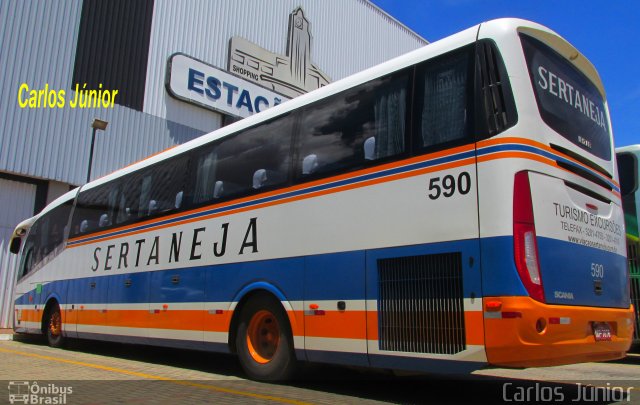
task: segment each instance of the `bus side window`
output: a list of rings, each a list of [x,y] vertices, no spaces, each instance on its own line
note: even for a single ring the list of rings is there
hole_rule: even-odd
[[[38,264],[48,257],[52,257],[59,252],[65,237],[64,231],[68,221],[72,205],[72,200],[70,200],[54,208],[40,217],[32,226],[26,240],[20,267],[19,278],[23,277],[33,270]]]
[[[375,79],[345,92],[309,106],[302,112],[301,117],[298,151],[299,157],[297,175],[301,177],[317,174],[357,169],[377,160],[398,156],[406,152],[406,127],[408,107],[408,90],[411,68],[393,75]]]
[[[625,196],[633,194],[638,188],[637,179],[634,174],[638,172],[638,163],[634,155],[630,153],[617,153],[617,159],[618,173],[620,182],[621,196]]]
[[[34,259],[35,253],[38,248],[37,245],[39,222],[39,220],[32,225],[25,242],[25,246],[24,246],[19,270],[18,275],[18,280],[30,273],[36,263],[34,263]]]
[[[473,114],[473,46],[469,46],[423,63],[417,67],[416,75],[415,114],[414,135],[416,139],[415,144],[420,151],[443,148],[447,145],[459,144],[468,141],[472,141],[471,133]]]
[[[72,237],[99,230],[113,225],[113,220],[116,215],[118,204],[119,191],[118,184],[114,182],[110,182],[91,189],[80,192],[72,220],[71,237]]]
[[[219,142],[207,145],[194,152],[194,163],[195,181],[193,193],[193,204],[197,205],[221,199],[231,198],[257,191],[286,184],[289,178],[291,141],[293,125],[293,115],[289,114],[244,131],[230,138],[226,138]]]
[[[224,189],[225,195],[247,193],[252,191],[284,184],[288,180],[291,142],[293,123],[293,115],[285,115],[268,122],[247,130],[221,143],[218,150],[217,179],[224,181]]]
[[[118,199],[116,219],[116,223],[119,224],[125,223],[133,220],[138,217],[138,207],[140,191],[141,177],[139,174],[134,174],[123,179],[121,186],[121,192]]]
[[[182,190],[185,188],[187,179],[188,157],[182,156],[161,162],[148,169],[143,177],[141,187],[139,203],[139,217],[152,216],[174,210],[182,206]]]
[[[197,152],[194,161],[196,166],[195,171],[195,180],[193,198],[193,204],[199,204],[210,200],[213,198],[220,198],[215,196],[216,178],[216,171],[217,155],[215,145],[207,145],[204,149]]]

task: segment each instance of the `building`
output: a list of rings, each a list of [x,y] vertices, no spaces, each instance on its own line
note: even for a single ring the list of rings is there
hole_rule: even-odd
[[[367,0],[276,0],[267,2],[252,0],[139,0],[71,0],[60,2],[9,0],[0,3],[1,41],[0,76],[0,201],[3,208],[0,217],[0,327],[10,326],[12,285],[14,280],[15,256],[7,253],[9,238],[16,224],[40,211],[46,204],[65,192],[86,182],[89,170],[93,179],[167,148],[187,141],[241,118],[424,45],[426,41]],[[105,130],[91,128],[95,117],[108,123]],[[94,133],[95,145],[90,163],[90,152]]]

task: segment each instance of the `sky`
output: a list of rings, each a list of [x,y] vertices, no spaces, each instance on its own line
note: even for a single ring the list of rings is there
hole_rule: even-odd
[[[419,0],[370,0],[375,4],[428,41],[433,42],[484,21],[506,17],[515,17],[530,20],[544,25],[558,33],[572,44],[591,61],[601,76],[607,93],[615,145],[617,147],[640,143],[640,1],[634,0]]]

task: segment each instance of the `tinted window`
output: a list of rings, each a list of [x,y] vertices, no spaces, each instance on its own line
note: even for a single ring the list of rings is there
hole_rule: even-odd
[[[638,185],[638,171],[636,159],[631,153],[619,153],[617,157],[618,172],[620,181],[621,193],[624,196],[634,193],[637,189]]]
[[[418,149],[428,150],[433,147],[447,145],[462,142],[470,138],[472,125],[473,111],[473,47],[469,47],[462,50],[447,54],[421,64],[418,68],[416,73],[415,120],[415,143]]]
[[[188,161],[186,157],[179,157],[159,163],[143,171],[130,174],[122,178],[80,193],[72,222],[72,236],[98,231],[123,223],[144,219],[150,216],[156,215],[183,208],[183,198],[186,187]]]
[[[145,171],[138,179],[134,179],[130,187],[123,187],[123,194],[130,196],[127,199],[134,201],[136,196],[138,197],[136,218],[143,218],[149,216],[165,213],[182,208],[183,197],[186,186],[188,163],[188,159],[185,157],[176,158],[160,163]],[[139,194],[137,190],[138,185],[140,189]]]
[[[296,172],[299,177],[361,167],[370,162],[401,154],[406,151],[406,123],[409,76],[409,70],[397,75],[379,78],[305,108],[301,114],[299,129],[299,152]]]
[[[117,185],[114,183],[109,183],[80,193],[72,221],[71,237],[86,233],[96,231],[100,228],[106,227],[112,225],[115,200],[117,193]]]
[[[194,155],[195,171],[195,182],[193,196],[194,205],[250,193],[285,184],[288,180],[290,163],[290,154],[293,123],[293,116],[287,115],[244,131],[234,136],[200,149]]]
[[[541,116],[545,123],[574,144],[600,158],[607,160],[611,160],[611,148],[609,128],[603,98],[591,81],[566,59],[552,49],[541,42],[527,35],[521,35],[522,42],[536,99]]]
[[[72,205],[72,201],[68,201],[45,214],[34,223],[30,230],[25,243],[19,277],[22,277],[30,272],[47,257],[53,257],[59,251],[63,244],[66,232]]]

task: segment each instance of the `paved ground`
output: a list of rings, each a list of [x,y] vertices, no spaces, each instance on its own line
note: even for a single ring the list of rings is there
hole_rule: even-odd
[[[579,403],[572,400],[579,398],[585,403],[610,403],[629,392],[631,401],[622,403],[640,403],[640,356],[634,356],[616,363],[597,363],[523,370],[485,369],[471,375],[454,377],[437,375],[410,377],[397,377],[386,374],[359,371],[346,368],[316,365],[304,368],[295,381],[284,384],[268,384],[245,380],[234,356],[150,347],[73,340],[67,349],[51,349],[37,339],[0,342],[0,378],[5,384],[0,384],[0,403],[9,403],[9,393],[37,392],[37,397],[68,404],[110,404],[223,403],[235,404],[256,403],[315,404],[434,403],[499,403],[505,400],[515,403],[530,403],[549,399],[553,402]],[[596,389],[586,383],[611,389]]]

